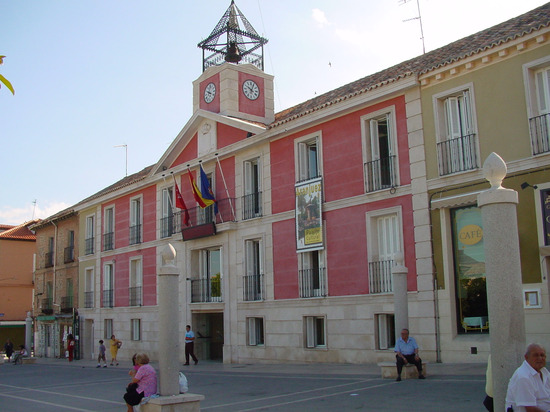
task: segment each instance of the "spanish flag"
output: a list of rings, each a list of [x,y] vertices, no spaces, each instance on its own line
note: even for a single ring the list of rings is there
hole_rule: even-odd
[[[189,170],[189,177],[192,188],[193,194],[196,201],[201,208],[205,208],[211,205],[216,203],[216,201],[213,194],[206,174],[200,165],[201,185],[201,191],[197,186],[192,174]],[[217,214],[217,205],[215,205],[215,211]]]

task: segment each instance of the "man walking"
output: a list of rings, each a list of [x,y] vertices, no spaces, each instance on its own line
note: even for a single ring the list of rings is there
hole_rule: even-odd
[[[194,333],[191,329],[190,325],[186,325],[185,344],[185,355],[186,363],[183,365],[189,365],[189,357],[190,355],[193,359],[196,365],[198,362],[198,360],[194,353],[194,343],[195,337]]]
[[[396,354],[397,377],[396,381],[401,381],[401,374],[403,366],[410,363],[415,365],[418,371],[418,379],[426,379],[422,373],[422,361],[418,355],[418,346],[415,339],[409,336],[409,329],[402,329],[401,336],[396,342],[394,350]]]

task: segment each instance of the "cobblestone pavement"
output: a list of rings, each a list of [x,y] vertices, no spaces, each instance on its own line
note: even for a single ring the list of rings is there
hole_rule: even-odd
[[[225,364],[202,361],[197,365],[181,366],[189,381],[190,392],[205,395],[205,399],[201,404],[201,411],[223,412],[244,411],[313,411],[317,412],[328,411],[456,411],[483,412],[485,364],[429,364],[427,380],[405,380],[401,382],[380,378],[379,368],[375,365],[278,364],[274,365]],[[99,368],[91,361],[75,361],[70,364],[65,360],[53,359],[37,359],[37,363],[13,366],[7,363],[0,365],[0,412],[20,412],[34,410],[45,412],[82,411],[99,411],[106,412],[126,410],[122,396],[129,377],[130,362],[121,362],[118,367]]]

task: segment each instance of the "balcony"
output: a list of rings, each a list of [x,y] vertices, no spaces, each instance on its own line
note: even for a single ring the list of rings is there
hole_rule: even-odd
[[[325,268],[319,268],[315,269],[307,269],[299,270],[299,296],[302,298],[323,297],[327,296]]]
[[[161,218],[159,222],[160,226],[160,234],[161,238],[169,237],[177,233],[203,225],[220,224],[226,222],[233,222],[237,220],[234,215],[235,199],[225,198],[217,201],[218,208],[218,212],[214,217],[214,210],[213,206],[203,209],[199,207],[191,208],[187,210],[189,214],[189,226],[185,225],[184,219],[185,215],[184,211],[175,212],[170,216]]]
[[[64,249],[64,263],[69,263],[74,262],[75,259],[74,254],[74,246],[69,246]]]
[[[470,134],[458,138],[450,139],[440,142],[437,145],[439,172],[440,176],[443,176],[459,172],[477,169],[480,167],[477,152],[477,136],[474,134]]]
[[[262,192],[257,192],[255,193],[249,194],[242,197],[242,206],[243,220],[251,219],[262,216]]]
[[[51,298],[43,298],[41,302],[41,310],[43,314],[49,315],[53,314],[53,299]]]
[[[107,290],[103,290],[103,294],[102,305],[104,307],[110,308],[114,307],[114,291],[113,289],[109,289]]]
[[[46,268],[53,267],[54,255],[54,253],[52,252],[48,252],[46,253],[45,254],[45,263],[44,267]]]
[[[191,279],[191,302],[194,303],[219,302],[223,302],[221,276],[218,274],[209,278]]]
[[[84,292],[84,307],[87,308],[93,308],[94,306],[94,292],[92,291],[86,291],[88,292]]]
[[[108,232],[103,235],[103,250],[106,251],[113,250],[114,248],[114,233],[112,232]]]
[[[93,254],[94,252],[94,237],[90,237],[90,238],[85,239],[85,254],[88,255]]]
[[[259,301],[264,299],[264,274],[255,274],[253,275],[247,275],[243,276],[243,301]]]
[[[387,260],[385,261],[377,261],[369,262],[369,290],[371,294],[393,293],[392,274],[392,268],[394,265],[394,260]]]
[[[545,114],[540,116],[534,117],[529,119],[529,123],[531,142],[532,151],[533,155],[536,155],[550,152],[550,138],[549,134],[550,126],[550,114]]]
[[[366,185],[366,191],[367,193],[390,188],[397,186],[396,165],[396,156],[388,156],[390,157],[383,158],[368,162],[364,164],[364,169]]]
[[[73,296],[66,296],[61,298],[61,312],[67,313],[68,312],[72,312],[73,308],[74,308],[73,303]]]
[[[130,226],[129,231],[129,243],[130,245],[137,244],[141,243],[141,224],[136,224],[138,225]]]
[[[130,287],[129,290],[129,306],[141,306],[142,304],[142,288],[141,286],[139,287]]]

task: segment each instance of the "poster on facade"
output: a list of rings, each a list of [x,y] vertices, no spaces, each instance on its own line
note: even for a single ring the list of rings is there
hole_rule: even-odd
[[[550,245],[550,188],[545,190],[541,190],[542,209],[544,224],[544,229],[545,245]]]
[[[296,231],[297,251],[312,250],[323,249],[322,213],[321,209],[322,201],[322,191],[321,178],[319,178],[302,183],[296,184],[295,188],[296,200]]]

